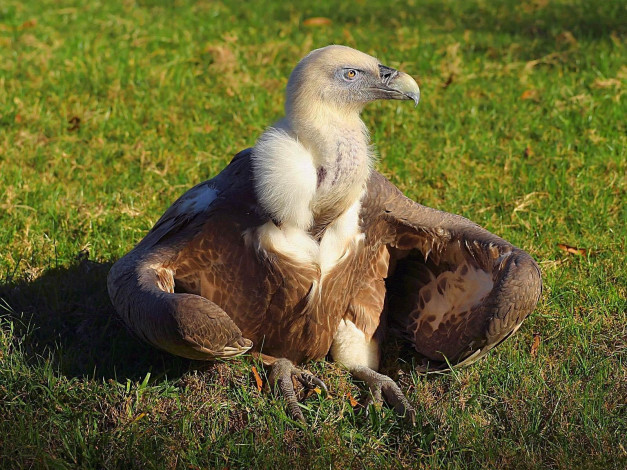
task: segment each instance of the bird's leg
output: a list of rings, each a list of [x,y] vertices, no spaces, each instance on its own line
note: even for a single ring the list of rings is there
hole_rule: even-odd
[[[372,403],[378,405],[382,404],[384,399],[391,405],[398,414],[407,418],[414,424],[415,422],[415,411],[397,384],[391,378],[372,369],[366,366],[351,366],[350,371],[354,377],[366,383],[370,390],[371,396],[366,403],[366,409]]]
[[[305,419],[299,406],[294,388],[293,378],[296,378],[306,389],[312,389],[319,387],[327,393],[327,387],[320,379],[311,373],[296,367],[290,360],[283,358],[279,358],[271,366],[271,371],[269,379],[271,384],[280,391],[287,403],[287,407],[290,414],[294,419],[304,423]]]
[[[331,353],[335,361],[343,365],[350,371],[355,378],[364,382],[368,385],[371,395],[366,405],[373,403],[379,405],[385,400],[394,407],[395,411],[400,415],[410,419],[413,423],[415,419],[415,411],[396,383],[388,376],[378,373],[375,369],[379,367],[380,357],[379,339],[376,335],[369,338],[351,320],[343,319],[336,332],[331,348]]]

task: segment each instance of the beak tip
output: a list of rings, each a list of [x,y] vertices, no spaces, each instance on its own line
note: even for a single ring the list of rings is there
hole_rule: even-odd
[[[420,89],[416,81],[409,74],[403,73],[399,77],[397,87],[396,89],[402,93],[406,98],[414,101],[415,106],[417,106],[420,100],[421,94]]]
[[[414,102],[414,107],[417,107],[419,103],[420,99],[420,91],[416,91],[418,92],[407,93],[407,96],[408,98],[413,100]]]
[[[406,73],[381,65],[379,65],[381,82],[377,87],[381,88],[387,93],[383,99],[390,99],[413,100],[415,107],[419,103],[421,95],[419,86],[413,77]]]

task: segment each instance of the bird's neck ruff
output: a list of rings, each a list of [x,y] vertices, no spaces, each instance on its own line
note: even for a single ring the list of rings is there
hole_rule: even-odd
[[[321,279],[346,256],[349,251],[363,240],[359,222],[360,204],[372,166],[372,157],[365,128],[358,116],[355,120],[342,121],[339,116],[328,116],[326,120],[313,112],[304,120],[289,116],[265,131],[255,146],[252,156],[253,181],[258,202],[270,219],[267,223],[244,234],[246,241],[254,245],[259,253],[274,253],[296,264],[318,267]],[[318,288],[312,290],[313,295],[320,292],[318,283]]]
[[[259,202],[266,213],[281,226],[289,226],[308,231],[314,227],[325,226],[345,212],[360,199],[372,168],[373,158],[367,131],[358,113],[344,113],[329,109],[309,109],[305,116],[301,113],[289,115],[264,132],[254,148],[252,159],[255,191]]]

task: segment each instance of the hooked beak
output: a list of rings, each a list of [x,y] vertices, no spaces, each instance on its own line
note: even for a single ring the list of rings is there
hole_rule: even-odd
[[[420,90],[418,85],[414,79],[409,75],[405,73],[383,65],[379,65],[379,70],[381,82],[375,85],[375,89],[379,92],[377,98],[380,99],[392,99],[405,100],[412,99],[416,106],[419,102],[420,98]]]

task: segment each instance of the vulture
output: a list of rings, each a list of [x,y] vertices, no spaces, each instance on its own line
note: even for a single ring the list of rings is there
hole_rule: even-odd
[[[285,116],[262,133],[253,147],[239,152],[219,175],[190,189],[169,207],[141,242],[113,265],[108,276],[108,291],[115,309],[127,327],[142,340],[169,353],[200,361],[232,357],[251,352],[268,366],[270,381],[282,393],[292,418],[304,420],[294,390],[295,379],[307,387],[325,387],[319,378],[300,367],[305,362],[330,357],[368,385],[371,401],[386,401],[400,413],[414,417],[414,410],[396,383],[388,376],[378,372],[383,342],[395,336],[413,347],[421,372],[471,364],[516,331],[537,303],[542,289],[539,268],[530,255],[465,218],[420,205],[404,196],[390,181],[373,169],[375,155],[360,113],[367,103],[377,100],[409,100],[418,105],[420,90],[412,76],[381,64],[376,58],[348,47],[333,45],[311,51],[294,67],[286,87]]]

